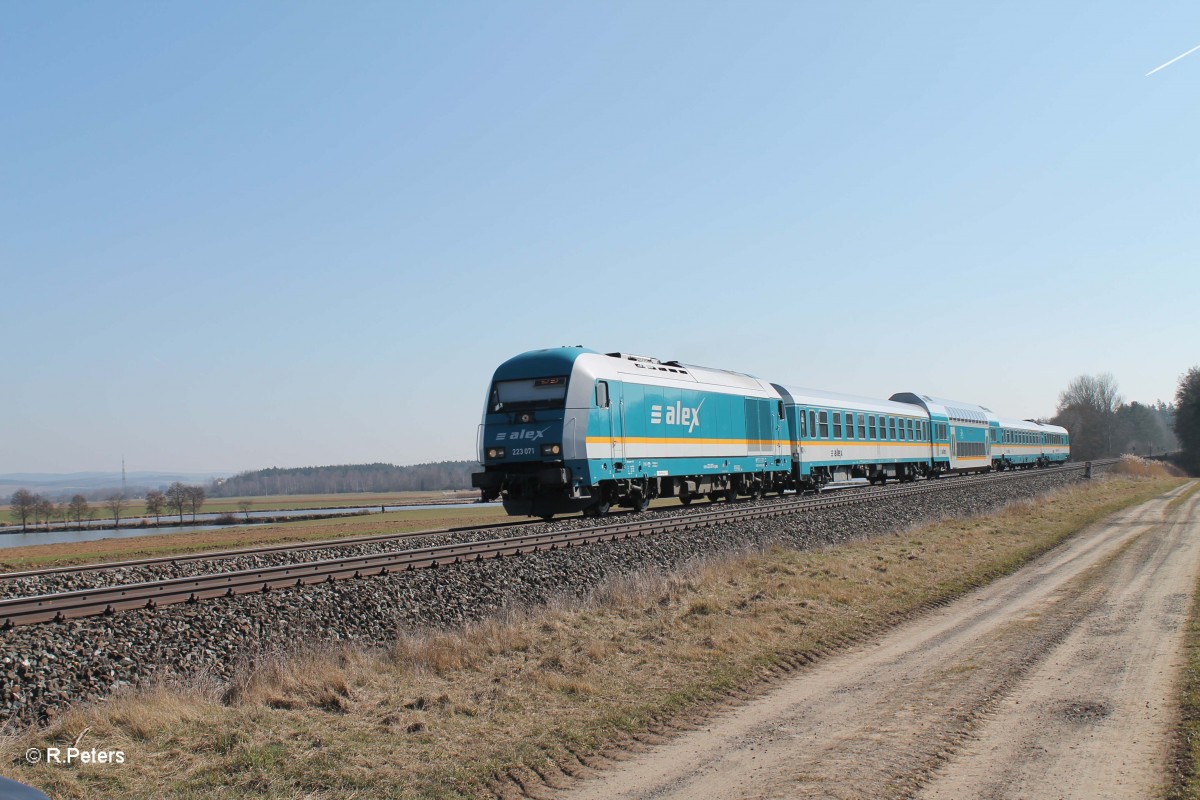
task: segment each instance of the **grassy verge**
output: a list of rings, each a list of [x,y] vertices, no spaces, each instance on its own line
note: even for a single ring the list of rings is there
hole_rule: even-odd
[[[67,744],[125,751],[125,763],[119,766],[27,767],[15,756],[0,769],[59,798],[99,796],[201,798],[219,792],[228,797],[470,797],[488,794],[510,778],[557,783],[573,765],[670,721],[692,717],[716,700],[765,687],[779,670],[882,630],[921,610],[1008,573],[1092,522],[1179,485],[1179,480],[1122,477],[1096,481],[985,517],[958,519],[825,550],[804,552],[780,549],[700,564],[683,574],[639,577],[607,586],[587,602],[566,603],[452,632],[402,636],[386,652],[345,648],[264,659],[231,686],[196,685],[130,693],[99,706],[71,711],[45,730],[19,734],[6,743],[10,753]]]
[[[227,512],[240,514],[242,501],[249,503],[249,511],[270,511],[316,509],[347,507],[371,507],[383,505],[404,505],[434,502],[470,502],[478,498],[479,490],[458,490],[454,491],[413,491],[340,493],[297,495],[272,495],[220,498],[209,497],[205,502],[202,511],[217,513]],[[141,498],[128,500],[122,516],[136,515],[144,509]],[[15,524],[9,521],[12,506],[0,503],[0,523]],[[103,500],[92,501],[93,509],[100,509],[98,519],[104,519]]]

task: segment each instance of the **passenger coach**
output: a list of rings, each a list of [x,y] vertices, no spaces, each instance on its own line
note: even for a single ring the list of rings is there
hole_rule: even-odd
[[[881,483],[892,477],[904,482],[929,473],[931,457],[929,414],[919,405],[860,397],[817,390],[788,387],[776,384],[775,388],[783,397],[790,430],[794,432],[791,449],[797,487],[818,489],[827,484],[862,478]]]

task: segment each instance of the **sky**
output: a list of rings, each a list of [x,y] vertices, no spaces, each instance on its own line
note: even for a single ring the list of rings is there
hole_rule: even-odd
[[[472,458],[485,394],[495,365],[524,350],[577,344],[753,373],[771,381],[879,397],[906,390],[976,402],[1010,417],[1049,416],[1073,376],[1111,371],[1128,400],[1172,399],[1179,375],[1200,362],[1200,219],[1200,51],[1149,76],[1145,73],[1200,44],[1200,4],[875,2],[28,3],[0,0],[0,343],[0,473],[131,469],[209,471],[380,461],[402,464]]]

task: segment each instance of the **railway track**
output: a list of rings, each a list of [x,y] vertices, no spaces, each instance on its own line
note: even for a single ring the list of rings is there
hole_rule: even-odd
[[[0,600],[0,628],[36,624],[212,599],[392,573],[587,545],[601,542],[696,529],[751,519],[774,517],[886,499],[953,490],[966,485],[954,479],[899,486],[889,491],[800,497],[773,502],[725,506],[679,515],[636,516],[606,525],[515,536],[321,560],[312,562],[259,567],[185,578],[177,578]],[[1047,471],[1023,471],[990,475],[987,482],[1017,480],[1046,475]],[[1089,465],[1079,464],[1055,468],[1056,473],[1084,471]],[[406,534],[364,538],[372,540],[410,536]],[[290,549],[286,546],[272,546],[269,551]],[[1092,463],[1099,467],[1116,460]],[[509,528],[523,523],[507,523]],[[213,554],[197,554],[200,559]],[[153,559],[136,563],[155,563]],[[27,574],[46,574],[37,570]]]

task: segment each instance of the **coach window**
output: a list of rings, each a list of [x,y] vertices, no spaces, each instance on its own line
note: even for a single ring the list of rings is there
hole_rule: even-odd
[[[846,425],[846,439],[856,439],[855,426],[855,414],[851,412],[847,412],[845,421]]]
[[[910,419],[906,421],[906,425],[908,434],[908,438],[911,442],[915,438],[914,433],[914,421]]]
[[[809,422],[808,427],[808,437],[815,439],[818,435],[818,430],[816,420],[816,412],[811,410],[808,413],[808,418]]]
[[[841,412],[833,412],[833,435],[835,439],[842,439],[842,416]]]
[[[608,385],[606,381],[598,381],[596,385],[596,401],[597,407],[605,408],[609,407]]]
[[[864,438],[875,439],[877,435],[875,427],[876,421],[874,414],[867,417],[867,432]]]
[[[801,409],[798,414],[798,426],[799,424],[798,436],[802,439],[806,437],[806,413]]]
[[[825,439],[829,439],[829,412],[823,410],[819,412],[820,428],[820,438]]]
[[[865,422],[866,418],[864,414],[859,414],[858,419],[859,439],[863,440],[867,439],[866,426]]]
[[[889,439],[894,441],[897,440],[896,419],[895,417],[889,417],[888,419]]]

